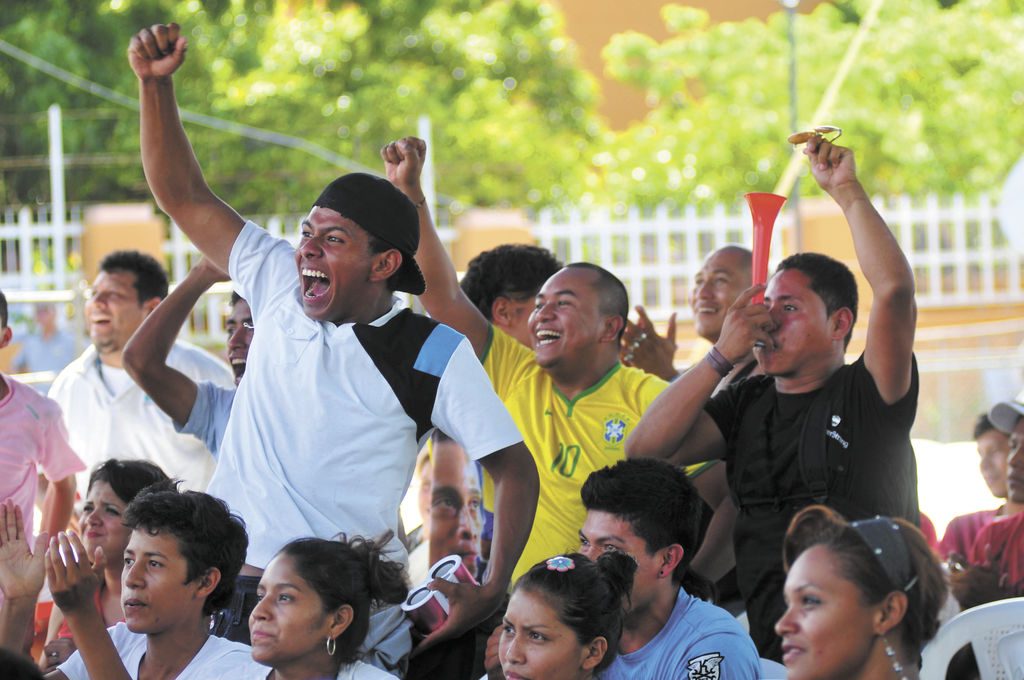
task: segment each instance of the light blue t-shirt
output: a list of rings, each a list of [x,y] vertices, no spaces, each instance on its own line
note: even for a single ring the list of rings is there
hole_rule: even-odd
[[[219,450],[226,428],[236,390],[225,388],[207,381],[199,381],[197,385],[197,396],[187,422],[183,426],[175,421],[174,426],[179,433],[191,434],[203,442],[216,460],[218,458]]]
[[[602,680],[681,680],[757,680],[760,672],[760,663],[756,649],[750,637],[729,613],[714,605],[691,596],[680,587],[677,600],[669,619],[661,631],[642,648],[629,654],[620,654],[600,676]]]

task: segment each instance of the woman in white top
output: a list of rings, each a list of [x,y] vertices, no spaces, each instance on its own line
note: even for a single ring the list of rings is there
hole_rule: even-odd
[[[249,619],[254,664],[243,677],[273,680],[394,680],[392,676],[357,659],[357,651],[368,631],[371,604],[399,604],[409,592],[402,564],[384,559],[377,543],[359,537],[341,541],[307,538],[291,542],[276,555],[262,575],[257,592],[260,599]]]

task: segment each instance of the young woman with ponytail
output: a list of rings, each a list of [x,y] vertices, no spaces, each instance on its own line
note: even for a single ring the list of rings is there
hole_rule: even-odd
[[[614,661],[622,628],[625,605],[632,583],[637,562],[623,553],[610,553],[593,562],[581,554],[575,553],[551,558],[534,566],[516,582],[506,613],[499,644],[499,657],[506,680],[589,680]]]
[[[288,544],[274,557],[261,577],[257,592],[260,599],[249,619],[254,664],[238,677],[265,680],[395,680],[392,676],[358,659],[358,649],[366,637],[369,625],[371,604],[396,604],[404,601],[408,588],[402,564],[384,559],[379,543],[357,537],[349,540],[299,539]]]

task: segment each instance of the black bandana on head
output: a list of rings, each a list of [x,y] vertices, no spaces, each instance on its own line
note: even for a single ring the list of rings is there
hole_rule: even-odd
[[[907,545],[898,524],[886,517],[877,516],[874,518],[852,522],[850,526],[857,533],[872,552],[888,577],[893,589],[908,591],[917,581]]]
[[[312,206],[331,209],[357,224],[368,233],[400,251],[403,259],[402,265],[393,277],[395,290],[403,291],[418,295],[425,291],[425,282],[414,258],[419,242],[419,220],[417,209],[407,197],[388,181],[365,173],[351,173],[335,179],[320,194]]]

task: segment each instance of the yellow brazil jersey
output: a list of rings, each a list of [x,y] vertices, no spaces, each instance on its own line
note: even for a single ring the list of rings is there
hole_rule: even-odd
[[[533,352],[493,326],[483,363],[497,393],[510,412],[535,460],[540,478],[540,490],[535,520],[526,546],[513,574],[513,582],[535,564],[554,555],[579,549],[578,534],[586,515],[580,496],[580,488],[592,472],[625,459],[624,441],[646,409],[667,385],[664,380],[638,369],[617,364],[595,384],[570,401],[561,394],[548,374],[536,364]],[[485,499],[489,507],[494,496],[490,478],[485,480]],[[691,477],[703,471],[703,464],[686,468]]]

